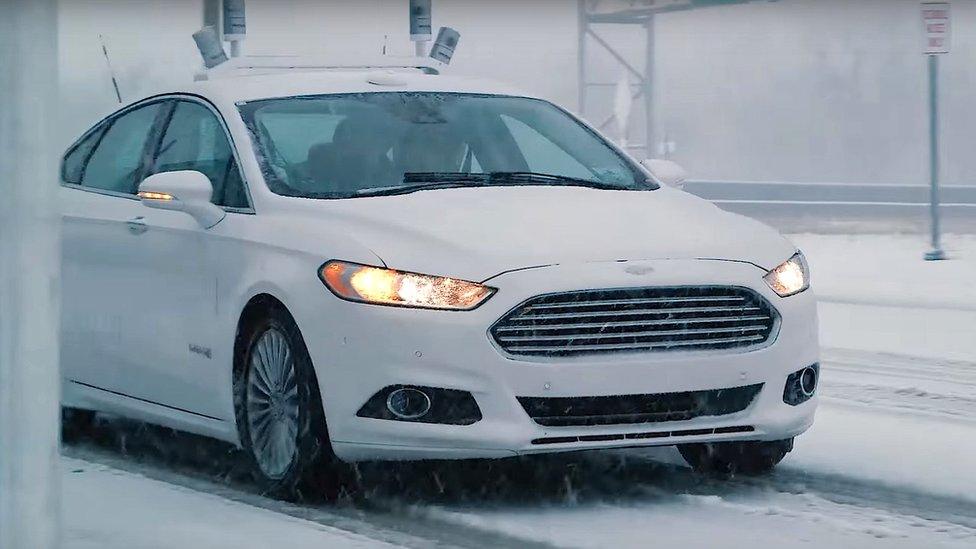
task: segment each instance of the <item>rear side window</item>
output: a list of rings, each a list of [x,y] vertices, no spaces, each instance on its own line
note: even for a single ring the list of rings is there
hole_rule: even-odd
[[[62,167],[62,180],[66,183],[81,185],[85,166],[94,149],[98,144],[108,124],[104,124],[92,132],[81,141],[71,150],[65,156]]]
[[[210,109],[196,102],[180,101],[176,106],[156,153],[151,173],[160,173],[173,171],[192,170],[203,173],[210,179],[214,190],[212,200],[217,205],[238,208],[248,208],[248,201],[237,163],[230,143],[219,119]]]
[[[116,118],[111,122],[97,146],[81,170],[81,186],[127,194],[135,194],[146,144],[163,103],[154,103],[128,112]]]

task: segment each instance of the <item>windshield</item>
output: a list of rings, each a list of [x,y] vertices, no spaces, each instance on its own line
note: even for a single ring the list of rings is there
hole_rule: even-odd
[[[509,185],[573,185],[615,190],[650,190],[655,188],[638,169],[591,130],[549,102],[527,98],[462,94],[393,92],[311,96],[252,101],[239,108],[257,144],[259,161],[270,189],[277,194],[313,198],[343,198],[447,187]]]

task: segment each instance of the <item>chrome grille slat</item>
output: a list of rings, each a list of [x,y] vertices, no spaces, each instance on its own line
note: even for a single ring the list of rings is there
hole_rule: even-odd
[[[763,324],[742,327],[677,330],[646,331],[630,332],[607,332],[595,334],[575,334],[570,336],[560,335],[534,336],[521,336],[499,337],[498,342],[547,341],[570,340],[614,339],[627,338],[660,337],[677,336],[716,333],[732,333],[762,330],[767,329]]]
[[[765,321],[771,320],[769,316],[761,315],[738,317],[712,317],[685,319],[671,319],[640,321],[631,321],[599,323],[552,324],[538,325],[533,327],[517,326],[506,326],[495,328],[498,333],[526,331],[548,331],[578,329],[591,329],[607,327],[636,327],[677,324],[687,324],[722,323],[738,322]]]
[[[543,356],[564,356],[616,352],[658,352],[676,350],[745,348],[768,341],[776,321],[776,312],[768,302],[752,290],[738,287],[707,286],[592,290],[545,295],[530,299],[504,316],[489,330],[495,341],[504,351],[514,355]]]
[[[730,297],[708,297],[686,298],[675,298],[673,299],[665,298],[627,299],[615,300],[598,300],[579,302],[552,303],[526,306],[525,311],[558,308],[575,308],[595,306],[638,305],[660,303],[710,302],[745,301],[745,298],[738,296]]]
[[[695,346],[706,347],[710,345],[738,342],[755,342],[765,338],[757,335],[748,337],[734,338],[722,338],[691,340],[675,342],[619,344],[575,345],[570,347],[562,346],[510,346],[509,350],[526,351],[539,351],[548,352],[567,349],[580,351],[593,350],[599,351],[620,350],[635,350]]]
[[[686,308],[650,309],[622,311],[608,311],[573,313],[559,313],[539,315],[522,315],[509,319],[513,321],[526,320],[541,320],[586,317],[617,316],[633,316],[659,314],[693,314],[707,312],[756,312],[762,310],[758,307],[747,307],[720,307]]]

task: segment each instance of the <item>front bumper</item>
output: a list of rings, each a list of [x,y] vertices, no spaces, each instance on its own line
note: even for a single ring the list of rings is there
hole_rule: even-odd
[[[317,372],[334,450],[341,459],[350,461],[384,459],[448,459],[500,457],[534,453],[725,440],[779,440],[799,435],[812,424],[817,397],[795,407],[782,402],[787,375],[818,360],[817,321],[814,297],[810,291],[781,299],[762,282],[763,271],[752,264],[713,260],[658,260],[552,266],[505,273],[489,281],[499,292],[477,310],[465,312],[433,311],[356,304],[337,300],[323,288],[321,299],[306,303],[300,324]],[[748,350],[637,352],[549,358],[508,357],[492,342],[488,327],[521,302],[540,294],[585,289],[692,285],[722,285],[750,287],[767,299],[780,315],[769,342]],[[515,397],[563,397],[666,393],[736,387],[764,383],[762,391],[744,411],[728,415],[699,417],[692,420],[619,425],[543,427],[530,418]],[[400,384],[461,390],[472,392],[484,418],[471,425],[426,424],[357,417],[358,409],[381,388]],[[538,443],[539,439],[564,439],[572,442]],[[751,431],[735,431],[747,425]]]

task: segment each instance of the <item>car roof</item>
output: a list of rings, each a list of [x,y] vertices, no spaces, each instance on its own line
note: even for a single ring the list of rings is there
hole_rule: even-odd
[[[312,70],[304,72],[287,71],[222,75],[195,82],[185,89],[168,93],[189,93],[202,96],[216,103],[230,104],[255,100],[296,96],[355,93],[401,92],[430,92],[502,95],[537,98],[533,95],[504,84],[484,79],[430,74],[418,70],[366,69]]]

